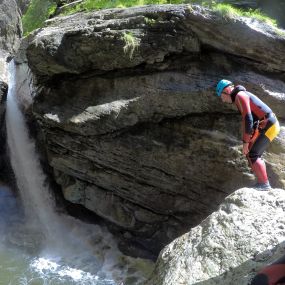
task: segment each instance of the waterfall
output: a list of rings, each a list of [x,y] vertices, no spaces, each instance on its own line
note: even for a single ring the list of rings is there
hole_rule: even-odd
[[[39,158],[36,151],[35,143],[29,135],[25,120],[18,103],[16,75],[16,67],[13,61],[8,65],[9,73],[9,87],[7,101],[6,119],[7,139],[11,163],[24,208],[25,214],[25,221],[33,234],[35,229],[44,236],[44,246],[41,250],[40,257],[33,260],[30,265],[32,272],[36,272],[45,280],[52,280],[56,279],[73,280],[71,283],[67,282],[62,284],[96,284],[100,285],[110,284],[114,285],[119,283],[126,278],[133,278],[138,281],[144,279],[145,272],[140,270],[140,267],[145,268],[145,262],[122,256],[112,235],[103,228],[96,225],[87,225],[71,217],[64,215],[59,215],[55,210],[55,203],[47,185],[45,175],[42,170]],[[138,266],[138,272],[133,270]],[[138,284],[134,280],[133,285]]]
[[[35,226],[43,228],[46,234],[49,235],[55,230],[50,228],[56,220],[54,209],[54,201],[51,196],[47,185],[46,184],[46,178],[41,167],[38,155],[37,155],[34,141],[30,138],[24,117],[19,108],[16,95],[17,91],[16,79],[16,69],[15,64],[12,60],[8,65],[9,77],[9,86],[7,99],[6,122],[8,147],[12,166],[15,174],[17,184],[24,208],[26,219],[31,223],[37,224]]]
[[[133,278],[138,281],[144,279],[145,269],[141,271],[139,267],[146,268],[145,262],[122,256],[112,235],[103,228],[96,225],[87,225],[80,221],[68,216],[57,214],[55,210],[55,202],[48,188],[45,175],[42,170],[34,141],[29,135],[24,116],[18,104],[16,74],[16,67],[13,61],[8,65],[9,77],[9,84],[6,115],[7,140],[11,163],[24,208],[25,216],[25,221],[29,228],[35,229],[39,232],[44,235],[44,242],[45,246],[41,250],[40,257],[32,261],[30,266],[32,271],[36,271],[44,280],[53,280],[57,278],[67,280],[70,278],[77,284],[107,284],[114,285],[119,283],[126,278]],[[58,284],[75,284],[67,282]],[[135,267],[138,267],[138,271],[134,272]],[[133,285],[138,284],[134,280]]]

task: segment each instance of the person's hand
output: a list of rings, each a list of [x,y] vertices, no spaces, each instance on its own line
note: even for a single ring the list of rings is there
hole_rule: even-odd
[[[249,153],[249,143],[243,143],[243,154],[246,155]]]

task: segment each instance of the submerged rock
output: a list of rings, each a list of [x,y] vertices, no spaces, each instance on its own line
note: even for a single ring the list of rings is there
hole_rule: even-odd
[[[273,189],[268,192],[260,192],[250,188],[242,188],[227,197],[218,210],[208,217],[197,226],[165,247],[160,253],[155,270],[147,285],[175,285],[179,284],[190,285],[238,285],[245,284],[264,266],[285,254],[285,191],[280,189]]]

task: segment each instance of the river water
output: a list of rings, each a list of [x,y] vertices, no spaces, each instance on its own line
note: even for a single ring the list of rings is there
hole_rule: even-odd
[[[66,215],[57,213],[52,192],[46,184],[46,178],[41,168],[38,156],[35,149],[35,145],[28,132],[23,115],[18,105],[15,77],[15,66],[13,62],[9,64],[9,88],[7,101],[6,122],[9,152],[20,196],[16,197],[6,185],[0,185],[0,285],[20,285],[24,284],[39,285],[55,285],[59,284],[70,285],[74,284],[115,285],[142,285],[153,268],[153,263],[146,260],[124,256],[118,249],[115,238],[104,228],[97,225],[88,224]]]

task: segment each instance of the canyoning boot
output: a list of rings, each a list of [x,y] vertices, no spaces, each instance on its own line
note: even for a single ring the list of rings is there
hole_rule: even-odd
[[[267,191],[271,189],[272,189],[270,183],[268,182],[264,182],[266,183],[257,183],[252,187],[256,190],[261,191]]]

